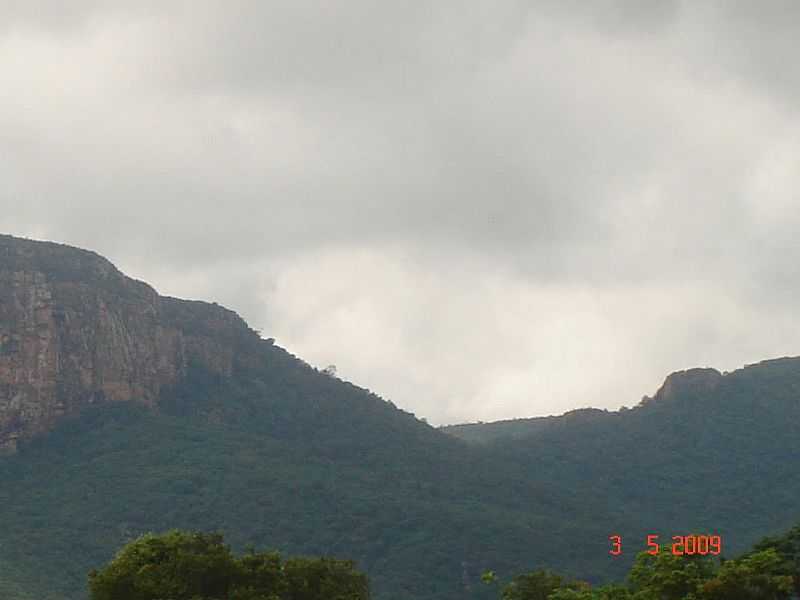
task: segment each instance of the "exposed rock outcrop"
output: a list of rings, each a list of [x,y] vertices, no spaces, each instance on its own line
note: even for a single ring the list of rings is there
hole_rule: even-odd
[[[711,368],[695,368],[676,372],[669,375],[661,387],[656,393],[655,400],[666,400],[671,398],[688,392],[701,393],[709,392],[718,386],[724,376],[718,370]]]
[[[63,245],[0,235],[0,450],[15,451],[18,440],[48,430],[59,418],[91,403],[133,400],[154,406],[163,386],[176,383],[193,360],[218,374],[229,375],[241,366],[258,362],[264,355],[253,350],[262,341],[237,314],[214,304],[163,297],[147,284],[126,277],[106,259],[94,253]]]

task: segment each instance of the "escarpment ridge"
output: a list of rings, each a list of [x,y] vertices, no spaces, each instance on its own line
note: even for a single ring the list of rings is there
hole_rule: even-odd
[[[151,286],[123,275],[110,261],[92,252],[60,244],[42,242],[2,235],[0,239],[0,449],[14,452],[19,440],[49,430],[61,416],[75,412],[86,404],[132,400],[153,406],[163,386],[176,383],[194,361],[214,373],[229,375],[244,364],[256,363],[263,358],[255,351],[258,344],[267,344],[235,313],[215,304],[160,296]]]

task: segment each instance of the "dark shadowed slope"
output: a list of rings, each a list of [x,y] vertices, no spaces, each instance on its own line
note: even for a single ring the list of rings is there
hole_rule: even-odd
[[[763,533],[781,530],[800,519],[800,358],[786,358],[762,362],[724,375],[712,369],[696,369],[672,374],[653,398],[645,398],[637,407],[616,412],[598,411],[577,411],[548,420],[546,428],[537,423],[524,435],[524,420],[512,436],[496,436],[485,449],[502,461],[519,461],[525,465],[528,480],[543,483],[557,481],[560,489],[569,490],[591,505],[601,504],[616,507],[632,516],[631,523],[640,522],[642,527],[628,527],[638,541],[647,533],[660,533],[666,537],[693,529],[723,533],[731,551],[743,550]]]
[[[782,530],[800,519],[798,463],[800,456],[800,360],[769,361],[725,376],[707,369],[671,375],[655,398],[625,412],[582,410],[551,419],[533,435],[473,445],[436,430],[370,392],[320,372],[252,331],[236,314],[216,305],[161,297],[147,285],[128,279],[98,255],[62,246],[0,236],[0,432],[7,455],[0,459],[0,593],[17,599],[83,599],[86,570],[107,561],[115,549],[142,532],[172,528],[219,530],[238,548],[251,544],[292,554],[330,554],[356,559],[371,577],[377,600],[481,598],[492,594],[478,583],[481,570],[491,568],[503,577],[546,565],[594,581],[623,574],[647,533],[721,532],[730,550],[743,549],[765,533]],[[623,533],[630,549],[621,560],[609,558],[607,535]]]
[[[564,538],[600,531],[590,520],[574,521],[580,502],[552,487],[528,482],[513,463],[504,464],[440,432],[367,391],[324,374],[252,332],[235,314],[215,305],[161,297],[144,284],[128,279],[98,255],[58,245],[2,238],[4,261],[0,267],[0,334],[8,344],[0,358],[3,400],[0,415],[9,455],[0,461],[0,562],[15,566],[0,574],[0,585],[29,589],[34,598],[52,590],[60,598],[81,598],[87,569],[103,561],[124,541],[142,532],[177,527],[222,530],[234,545],[254,544],[293,553],[323,553],[355,558],[369,572],[378,598],[456,598],[466,585],[477,587],[481,569],[491,567],[512,572],[534,564],[565,564],[572,552],[570,544],[544,545],[541,532],[557,532]],[[606,518],[599,506],[592,516]]]

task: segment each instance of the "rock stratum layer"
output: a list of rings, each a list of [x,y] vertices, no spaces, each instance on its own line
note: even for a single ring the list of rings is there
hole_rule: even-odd
[[[155,407],[162,387],[177,383],[193,361],[217,374],[230,375],[239,367],[259,361],[255,346],[264,342],[237,314],[218,305],[161,296],[150,286],[125,276],[106,259],[91,252],[59,244],[0,236],[0,450],[14,452],[19,441],[48,430],[62,417],[96,402],[138,401]]]

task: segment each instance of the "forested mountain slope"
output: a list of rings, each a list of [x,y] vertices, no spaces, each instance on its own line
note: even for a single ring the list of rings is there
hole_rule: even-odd
[[[329,554],[354,559],[369,574],[377,600],[408,598],[439,600],[492,595],[480,582],[480,571],[491,568],[503,577],[542,566],[594,581],[623,574],[648,532],[669,535],[698,530],[722,533],[730,550],[743,549],[764,534],[784,529],[798,520],[800,428],[800,360],[768,361],[726,376],[707,370],[672,375],[654,399],[626,412],[580,411],[552,419],[534,435],[473,445],[436,430],[370,392],[320,372],[250,329],[236,314],[216,305],[161,297],[145,283],[131,281],[98,255],[63,246],[0,236],[0,432],[7,454],[0,458],[0,594],[18,599],[84,599],[86,571],[108,560],[114,550],[140,533],[172,528],[218,530],[238,549],[250,544],[291,554]],[[609,557],[608,535],[622,533],[631,549],[620,560]]]
[[[785,358],[765,361],[724,375],[712,369],[695,369],[671,374],[653,398],[645,398],[636,408],[617,411],[579,410],[542,421],[521,420],[511,435],[497,435],[497,430],[482,438],[479,429],[493,425],[471,425],[470,439],[482,439],[484,449],[499,461],[523,463],[528,481],[557,482],[559,489],[570,490],[589,505],[606,505],[640,517],[641,528],[630,528],[638,541],[647,533],[678,534],[697,529],[722,533],[730,551],[742,550],[763,532],[778,531],[800,517],[800,358]]]
[[[501,439],[518,439],[525,438],[545,430],[552,425],[562,422],[566,418],[585,418],[605,412],[598,409],[578,409],[562,415],[554,416],[512,419],[490,422],[467,423],[442,426],[438,428],[445,433],[468,442],[485,444]]]
[[[234,313],[215,305],[161,297],[146,284],[129,279],[96,254],[69,247],[2,236],[0,246],[0,431],[7,455],[0,459],[0,564],[10,565],[0,573],[0,589],[29,590],[31,598],[83,598],[86,572],[133,535],[175,527],[220,530],[236,545],[254,544],[296,554],[332,554],[357,559],[370,576],[378,598],[453,598],[476,586],[482,568],[520,570],[531,562],[556,565],[572,552],[569,543],[554,548],[541,544],[537,532],[558,529],[565,539],[592,531],[602,551],[602,527],[572,520],[579,506],[570,495],[526,480],[513,464],[497,464],[491,457],[432,428],[370,392],[320,372],[249,329]]]

